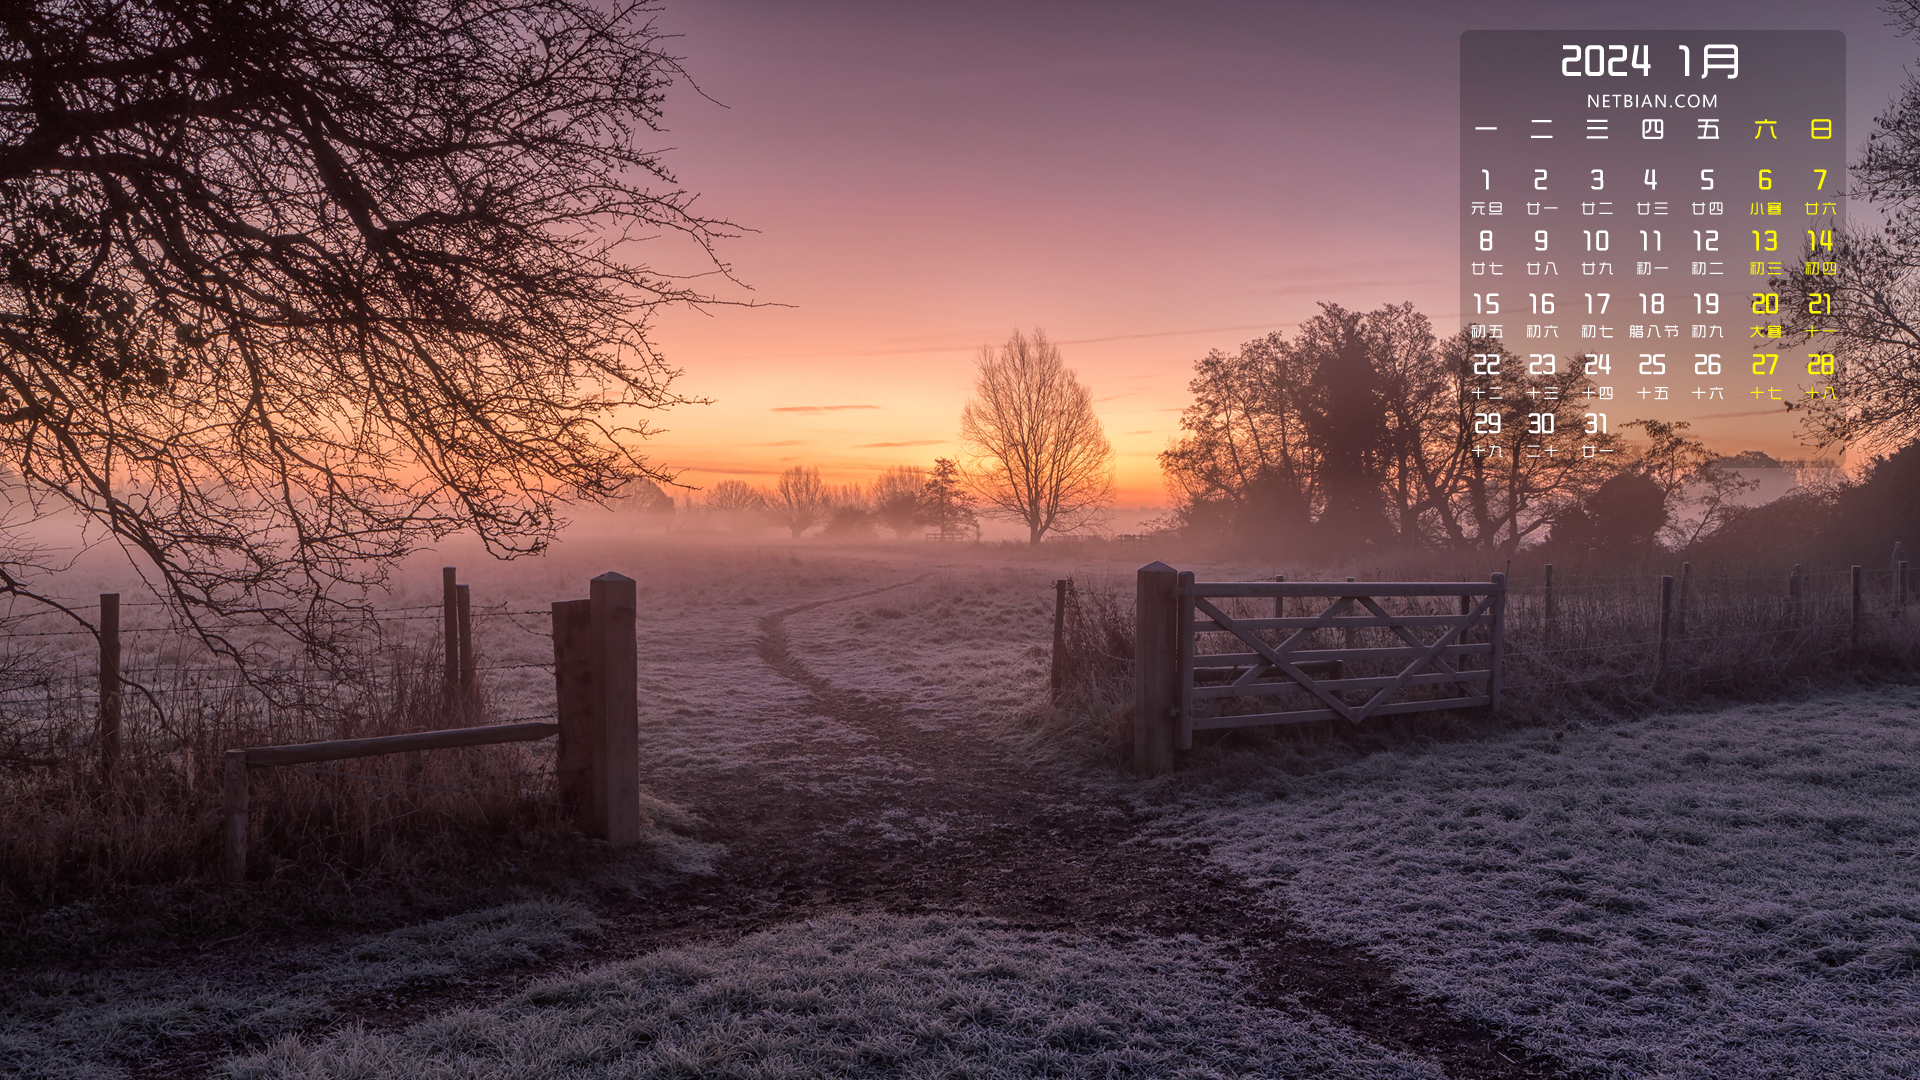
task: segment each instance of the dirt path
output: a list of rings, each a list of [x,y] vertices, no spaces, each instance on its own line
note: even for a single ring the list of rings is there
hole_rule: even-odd
[[[1052,769],[1024,767],[991,741],[917,722],[915,705],[901,696],[832,682],[812,671],[794,652],[787,621],[801,612],[898,588],[901,584],[794,605],[759,618],[756,651],[770,670],[807,691],[817,712],[869,737],[884,756],[863,751],[831,785],[776,769],[746,766],[723,778],[703,777],[659,794],[694,809],[709,825],[704,837],[727,845],[716,879],[688,890],[700,926],[736,932],[826,909],[991,915],[1027,928],[1120,936],[1196,934],[1220,942],[1247,967],[1249,999],[1278,1009],[1290,996],[1381,1045],[1432,1060],[1456,1078],[1563,1076],[1556,1064],[1396,989],[1389,969],[1355,948],[1312,938],[1282,913],[1264,911],[1260,897],[1208,868],[1194,853],[1138,841],[1144,822],[1108,797]],[[681,936],[658,923],[630,929],[636,946]]]
[[[721,941],[830,910],[992,916],[1024,928],[1130,939],[1194,934],[1215,942],[1245,967],[1247,1003],[1280,1010],[1311,1009],[1387,1048],[1430,1060],[1458,1079],[1569,1076],[1558,1064],[1396,988],[1391,970],[1359,949],[1315,938],[1255,893],[1210,868],[1197,853],[1147,841],[1148,820],[1094,784],[1059,768],[1018,761],[1002,744],[948,721],[939,724],[904,694],[827,679],[808,666],[790,636],[794,616],[913,585],[924,575],[886,586],[806,600],[753,619],[759,673],[730,668],[727,677],[776,679],[804,693],[807,706],[847,738],[826,748],[801,731],[773,736],[717,770],[663,769],[643,780],[658,797],[685,807],[703,821],[697,839],[725,847],[712,875],[685,877],[652,896],[603,898],[599,914],[607,931],[594,959],[634,955],[672,945]],[[551,964],[483,975],[450,994],[445,990],[335,1002],[335,1021],[391,1030],[458,1006],[478,1006],[509,996]],[[135,1070],[142,1078],[203,1076],[222,1056],[221,1040],[209,1038]]]

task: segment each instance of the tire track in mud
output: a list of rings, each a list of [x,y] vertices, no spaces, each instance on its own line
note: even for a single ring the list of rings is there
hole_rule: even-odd
[[[793,606],[762,616],[755,650],[772,671],[808,692],[816,711],[864,734],[909,765],[916,782],[786,809],[782,827],[779,784],[764,783],[744,818],[730,822],[704,799],[698,809],[725,832],[731,855],[721,872],[733,880],[763,878],[798,908],[855,906],[898,914],[946,913],[996,916],[1027,928],[1113,936],[1194,934],[1213,940],[1246,967],[1249,999],[1272,1009],[1292,1009],[1290,998],[1382,1046],[1431,1061],[1454,1077],[1507,1079],[1570,1076],[1561,1064],[1412,994],[1394,982],[1392,969],[1360,948],[1316,938],[1261,896],[1190,852],[1141,841],[1142,822],[1123,806],[1048,767],[1023,767],[990,742],[908,723],[913,707],[904,695],[840,686],[812,671],[793,653],[785,622],[793,615],[910,585],[922,579]],[[889,801],[884,810],[948,823],[937,841],[911,845],[861,842],[860,834],[835,831],[832,814],[846,821],[878,809],[854,801],[875,796]]]

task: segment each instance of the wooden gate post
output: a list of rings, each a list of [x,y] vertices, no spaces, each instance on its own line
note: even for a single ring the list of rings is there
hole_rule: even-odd
[[[590,630],[594,697],[593,831],[616,846],[627,846],[640,841],[637,708],[637,592],[635,580],[611,571],[592,579],[590,586]]]
[[[1194,607],[1190,596],[1175,595],[1175,626],[1174,737],[1173,748],[1178,751],[1191,751],[1193,744],[1193,703],[1191,690],[1193,681],[1194,653]],[[1177,579],[1177,586],[1184,589],[1194,584],[1195,574],[1190,571],[1181,571]]]
[[[591,620],[591,599],[553,602],[552,607],[552,631],[556,688],[556,719],[559,729],[556,748],[555,783],[557,800],[570,811],[583,831],[592,832],[592,794],[594,749]]]
[[[246,749],[227,749],[223,755],[223,782],[222,786],[224,830],[223,841],[223,877],[229,882],[243,881],[246,874],[249,801]]]
[[[1172,713],[1174,706],[1176,594],[1179,572],[1157,560],[1140,568],[1137,574],[1135,662],[1136,691],[1133,730],[1133,772],[1143,776],[1154,776],[1170,771],[1173,765]]]
[[[98,729],[100,774],[102,782],[112,782],[121,755],[122,693],[120,670],[121,652],[119,606],[119,593],[99,594],[100,613],[99,634],[99,706],[97,724]]]
[[[443,707],[450,712],[455,705],[459,673],[458,605],[455,567],[443,567],[443,630],[444,652]]]
[[[1064,674],[1065,654],[1064,621],[1069,579],[1057,579],[1054,584],[1056,605],[1054,614],[1050,674],[1049,704],[1057,708],[1060,703]]]
[[[1490,630],[1491,645],[1489,687],[1489,713],[1497,716],[1500,710],[1503,684],[1502,671],[1504,656],[1505,611],[1507,596],[1507,574],[1499,572],[1490,575],[1495,594],[1491,605],[1492,623]]]

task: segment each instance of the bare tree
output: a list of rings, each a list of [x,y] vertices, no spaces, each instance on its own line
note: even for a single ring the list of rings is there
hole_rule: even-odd
[[[826,520],[833,509],[832,494],[822,482],[817,467],[794,466],[781,473],[769,508],[776,520],[790,529],[793,537],[798,538],[808,529]]]
[[[915,466],[896,466],[885,471],[876,479],[870,494],[873,514],[880,524],[891,530],[897,538],[904,538],[919,525],[921,516],[920,497],[927,480],[926,470]]]
[[[560,0],[287,0],[269,5],[247,0],[22,0],[0,6],[0,394],[0,454],[38,504],[74,513],[120,543],[155,589],[216,648],[239,655],[216,628],[234,616],[252,616],[318,646],[342,603],[361,606],[390,561],[426,542],[469,528],[500,556],[541,550],[555,534],[560,501],[612,499],[636,480],[670,478],[636,450],[649,429],[634,414],[681,402],[667,387],[675,374],[647,341],[645,319],[656,305],[702,297],[628,259],[628,243],[666,232],[706,249],[726,226],[692,214],[691,200],[637,136],[653,129],[679,64],[662,49],[647,4]],[[0,591],[46,599],[29,584],[9,579]]]
[[[767,498],[758,490],[740,480],[731,479],[720,481],[710,490],[704,499],[703,506],[706,510],[725,513],[757,513],[767,509]]]
[[[1910,76],[1900,94],[1880,116],[1853,169],[1851,195],[1876,203],[1876,223],[1869,227],[1817,228],[1809,221],[1808,249],[1769,285],[1779,293],[1779,321],[1788,331],[1777,356],[1781,372],[1792,372],[1789,408],[1801,413],[1802,439],[1821,448],[1844,446],[1871,454],[1887,454],[1920,439],[1920,77]],[[1920,40],[1920,0],[1895,0],[1884,5],[1895,27],[1911,39]]]
[[[974,398],[966,404],[961,417],[961,441],[972,459],[966,483],[984,505],[985,513],[1025,523],[1036,546],[1047,532],[1067,533],[1093,525],[1112,498],[1112,450],[1093,407],[1091,393],[1064,364],[1058,349],[1037,329],[1031,339],[1016,331],[1002,348],[984,347],[979,359]]]

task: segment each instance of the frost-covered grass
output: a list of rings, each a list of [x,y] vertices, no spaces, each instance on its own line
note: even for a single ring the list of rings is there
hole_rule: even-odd
[[[490,971],[570,951],[599,935],[597,920],[579,904],[530,900],[354,939],[333,946],[262,958],[272,975],[251,986],[217,985],[198,979],[182,979],[165,967],[127,969],[81,974],[50,970],[0,983],[0,1075],[65,1080],[125,1076],[127,1067],[197,1040],[213,1039],[213,1047],[260,1047],[293,1031],[324,1030],[332,1024],[332,998],[452,987]]]
[[[399,1031],[378,1034],[353,1027],[323,1039],[288,1037],[260,1055],[230,1063],[226,1075],[251,1080],[387,1077],[539,1080],[602,1076],[777,1078],[872,1077],[1219,1077],[1436,1078],[1443,1074],[1312,1018],[1297,1019],[1240,1005],[1230,971],[1201,944],[1073,938],[1013,930],[991,919],[824,917],[753,935],[734,944],[669,950],[543,981],[493,1008],[452,1011]]]
[[[1168,825],[1168,836],[1210,845],[1210,855],[1293,908],[1315,933],[1363,945],[1394,967],[1405,983],[1576,1067],[1615,1077],[1909,1077],[1920,1075],[1920,693],[1908,687],[1830,699],[1646,719],[1567,731],[1519,730],[1484,738],[1382,750],[1334,768],[1289,775],[1268,748],[1233,757],[1234,792],[1200,782]]]

